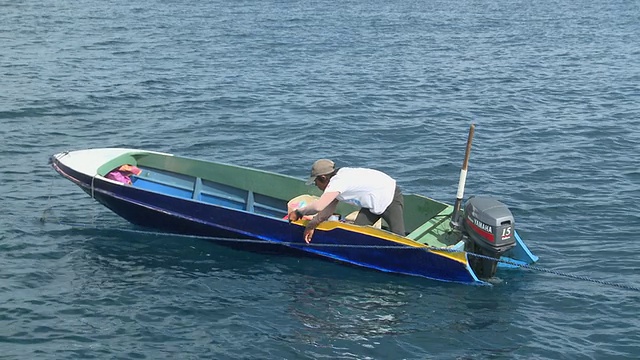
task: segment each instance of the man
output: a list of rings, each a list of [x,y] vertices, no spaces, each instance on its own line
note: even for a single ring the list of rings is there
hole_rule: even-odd
[[[360,225],[372,225],[382,217],[387,223],[391,231],[405,237],[405,230],[403,212],[404,203],[403,196],[394,179],[380,171],[372,169],[347,167],[336,169],[333,161],[326,159],[321,159],[314,162],[307,185],[314,183],[324,193],[317,201],[289,213],[289,221],[295,221],[306,215],[318,213],[307,225],[304,234],[305,242],[310,243],[315,229],[320,223],[328,219],[334,212],[339,201],[343,201],[361,208],[354,223]]]

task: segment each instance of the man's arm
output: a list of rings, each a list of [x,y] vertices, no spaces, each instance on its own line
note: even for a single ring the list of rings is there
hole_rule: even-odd
[[[328,219],[334,212],[336,208],[339,201],[335,199],[327,206],[312,219],[307,223],[304,233],[304,239],[306,243],[310,243],[314,233],[316,227],[322,222]]]
[[[337,205],[337,197],[340,193],[337,191],[332,192],[327,192],[323,193],[321,197],[317,200],[313,202],[305,207],[297,209],[302,215],[309,215],[322,212],[330,205],[335,201]],[[336,204],[334,205],[329,216],[334,212]]]
[[[334,213],[339,202],[336,198],[333,201],[310,220],[306,227],[314,229],[322,222],[327,220]]]

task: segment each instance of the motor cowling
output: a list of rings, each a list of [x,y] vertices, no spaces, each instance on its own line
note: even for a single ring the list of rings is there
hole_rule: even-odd
[[[516,242],[514,232],[515,221],[511,212],[506,205],[490,197],[471,197],[466,203],[464,207],[463,224],[463,231],[467,237],[467,243],[466,250],[469,252],[486,256],[492,258],[498,259],[506,252],[515,246]],[[486,259],[482,257],[473,256],[469,259],[472,268],[480,278],[489,278],[495,275],[497,264],[495,260]]]

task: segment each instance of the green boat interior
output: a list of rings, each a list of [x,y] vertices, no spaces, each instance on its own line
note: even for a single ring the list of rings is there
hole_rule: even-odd
[[[276,218],[283,218],[287,215],[288,201],[302,194],[321,196],[320,190],[313,186],[306,185],[302,180],[289,176],[242,167],[156,153],[132,152],[117,157],[102,165],[98,170],[99,175],[104,176],[124,165],[133,165],[142,171],[128,176],[132,186],[177,197],[185,198]],[[449,222],[453,210],[452,206],[420,195],[404,194],[405,225],[408,233],[406,237],[419,243],[437,247],[460,246],[459,235],[451,232]],[[342,219],[359,208],[341,202],[336,210]]]

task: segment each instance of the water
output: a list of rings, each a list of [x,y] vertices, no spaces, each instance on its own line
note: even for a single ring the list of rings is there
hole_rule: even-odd
[[[506,271],[492,289],[455,285],[346,267],[324,261],[239,252],[200,240],[130,233],[131,226],[99,205],[47,166],[48,155],[61,151],[97,147],[123,146],[162,151],[264,169],[303,178],[316,157],[332,157],[338,164],[375,167],[392,174],[406,191],[453,202],[469,124],[477,123],[466,194],[494,195],[511,207],[519,230],[545,269],[638,287],[639,214],[640,72],[640,3],[632,1],[398,1],[156,1],[37,1],[0,2],[0,160],[3,213],[0,224],[0,357],[49,359],[86,358],[168,358],[515,359],[619,359],[640,357],[639,292],[535,271]],[[83,225],[58,225],[59,220]]]

